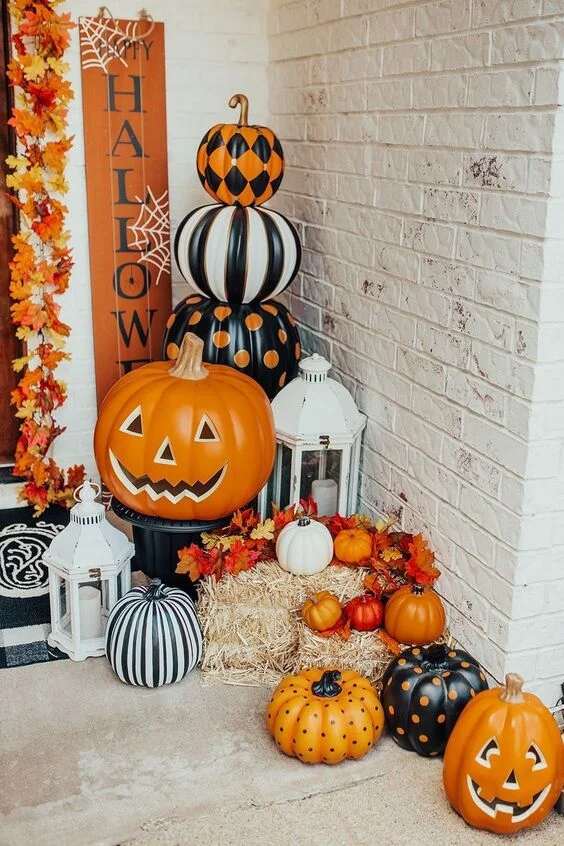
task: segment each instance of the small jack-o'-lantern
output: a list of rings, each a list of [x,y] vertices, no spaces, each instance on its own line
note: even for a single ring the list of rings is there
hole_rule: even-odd
[[[273,465],[275,442],[272,412],[266,394],[255,381],[229,367],[202,364],[203,341],[189,332],[184,337],[175,362],[155,362],[132,371],[114,385],[104,399],[94,434],[94,447],[97,464],[104,483],[122,503],[143,514],[181,520],[202,520],[222,518],[252,499],[268,479]]]
[[[456,811],[472,826],[498,833],[513,833],[541,822],[556,802],[564,783],[564,750],[557,725],[549,711],[535,695],[522,692],[523,678],[509,673],[504,686],[479,693],[463,710],[447,743],[444,761],[443,780],[448,799]]]

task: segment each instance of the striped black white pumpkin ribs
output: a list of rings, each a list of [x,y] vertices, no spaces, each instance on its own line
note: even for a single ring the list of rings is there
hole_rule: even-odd
[[[180,681],[198,664],[202,656],[202,636],[193,601],[184,591],[164,586],[157,581],[148,586],[138,586],[129,591],[115,604],[110,613],[106,630],[106,655],[112,667],[122,682],[133,685],[155,687]]]
[[[298,235],[292,224],[282,215],[270,209],[219,205],[214,204],[195,209],[182,220],[176,233],[174,246],[176,262],[184,278],[207,297],[236,304],[260,301],[280,294],[295,278],[301,262],[301,248]]]

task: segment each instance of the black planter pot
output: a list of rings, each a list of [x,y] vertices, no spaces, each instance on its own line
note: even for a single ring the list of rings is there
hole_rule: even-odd
[[[200,543],[202,532],[211,531],[225,525],[227,518],[219,520],[202,522],[194,521],[177,521],[157,518],[143,515],[124,505],[113,496],[112,509],[116,515],[132,524],[135,555],[132,561],[132,569],[138,569],[151,578],[159,578],[165,585],[183,588],[195,599],[196,595],[195,586],[187,576],[175,574],[178,558],[178,550],[193,543]]]

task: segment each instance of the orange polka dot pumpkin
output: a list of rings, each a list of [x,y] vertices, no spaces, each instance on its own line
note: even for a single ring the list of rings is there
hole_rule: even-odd
[[[383,731],[384,721],[383,710],[375,691],[368,679],[351,670],[335,670],[309,669],[283,679],[274,692],[267,711],[267,727],[281,751],[306,763],[318,763],[337,764],[348,758],[355,759],[362,758],[378,741]]]
[[[556,721],[546,706],[533,694],[522,691],[523,679],[515,674],[507,674],[504,685],[478,694],[463,710],[448,741],[444,757],[443,780],[448,800],[469,825],[501,834],[511,834],[539,823],[546,817],[556,802],[564,785],[564,748]],[[555,837],[554,843],[562,841]]]
[[[217,201],[224,204],[245,206],[258,205],[270,199],[280,186],[284,170],[284,155],[280,142],[272,130],[267,127],[248,124],[248,98],[242,94],[234,94],[227,104],[232,108],[240,107],[240,115],[237,124],[224,123],[215,125],[206,132],[198,148],[196,164],[199,177],[204,189]]]
[[[189,332],[184,336],[175,362],[164,361],[151,363],[132,371],[113,385],[102,403],[94,435],[95,456],[102,480],[119,501],[142,514],[180,520],[204,520],[224,517],[251,500],[263,486],[270,474],[274,460],[275,440],[272,412],[266,394],[254,380],[228,367],[202,364],[203,341]]]
[[[167,322],[163,346],[163,356],[169,359],[175,359],[183,336],[187,331],[196,334],[204,341],[203,357],[205,362],[227,365],[255,379],[272,399],[285,384],[296,376],[301,352],[299,336],[293,317],[282,304],[272,301],[247,305],[236,305],[222,303],[194,294],[181,301]]]
[[[388,666],[382,681],[382,703],[387,724],[394,740],[401,748],[414,751],[423,756],[436,756],[442,754],[449,736],[462,710],[475,695],[488,687],[486,677],[474,658],[462,650],[450,649],[444,644],[433,644],[428,647],[415,647],[405,650]]]
[[[283,215],[271,209],[213,205],[206,205],[194,209],[181,221],[176,232],[174,243],[175,260],[181,273],[188,283],[205,296],[232,303],[254,302],[277,296],[289,286],[297,274],[301,259],[301,247],[297,231]]]

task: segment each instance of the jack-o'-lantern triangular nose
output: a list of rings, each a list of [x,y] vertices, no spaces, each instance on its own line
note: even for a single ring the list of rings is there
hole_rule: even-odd
[[[519,789],[519,785],[514,770],[511,770],[503,786],[506,789],[511,789],[515,790]]]

